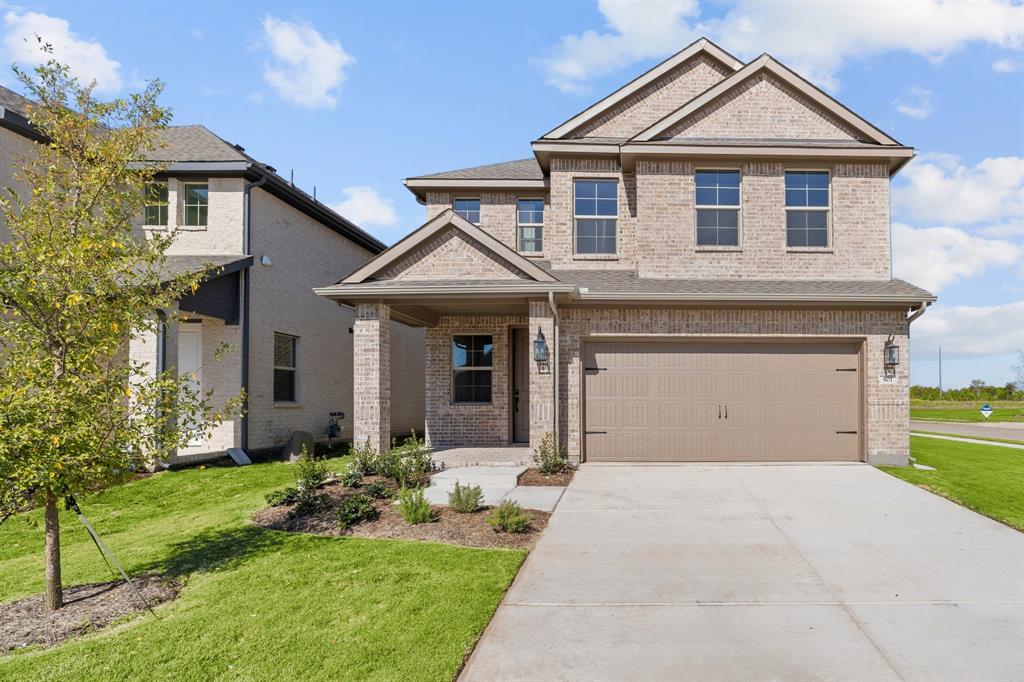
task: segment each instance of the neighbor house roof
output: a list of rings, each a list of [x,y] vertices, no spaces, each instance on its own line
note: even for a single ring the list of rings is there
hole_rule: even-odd
[[[249,255],[229,255],[210,254],[206,255],[174,255],[166,256],[160,270],[161,275],[169,279],[182,275],[196,273],[208,270],[210,275],[215,276],[227,275],[252,265],[253,257]]]

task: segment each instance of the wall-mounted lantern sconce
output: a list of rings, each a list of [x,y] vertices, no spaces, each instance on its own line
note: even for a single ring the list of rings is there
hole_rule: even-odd
[[[533,342],[533,359],[539,364],[545,364],[548,360],[548,346],[541,330],[539,329],[536,337]]]
[[[883,360],[886,368],[895,368],[899,363],[899,347],[895,344],[893,335],[890,334],[884,346]]]

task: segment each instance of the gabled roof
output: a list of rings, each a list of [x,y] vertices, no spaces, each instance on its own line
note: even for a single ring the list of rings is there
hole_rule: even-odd
[[[663,135],[672,127],[734,89],[751,77],[763,72],[769,72],[779,79],[862,135],[868,140],[877,144],[899,146],[898,142],[842,104],[767,54],[763,55],[693,99],[632,138],[633,142],[646,142],[654,140]]]
[[[492,164],[483,165],[412,177],[406,180],[431,179],[504,179],[543,180],[543,172],[535,158],[524,159]]]
[[[566,136],[590,121],[595,119],[636,92],[658,79],[698,54],[705,54],[735,71],[741,69],[743,63],[707,39],[701,38],[604,98],[542,136],[542,139],[558,139]]]
[[[186,125],[182,126],[172,126],[159,130],[156,137],[163,146],[151,151],[146,157],[151,161],[185,162],[244,161],[255,161],[236,146],[226,141],[202,125]]]
[[[415,248],[449,227],[455,228],[468,238],[492,252],[515,268],[530,276],[536,282],[552,282],[556,279],[548,272],[453,211],[449,208],[341,280],[338,285],[362,283],[411,252]]]

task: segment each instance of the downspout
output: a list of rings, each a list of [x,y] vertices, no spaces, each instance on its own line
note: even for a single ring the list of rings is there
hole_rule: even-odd
[[[242,347],[241,370],[241,386],[244,396],[241,419],[241,448],[247,451],[249,443],[249,388],[250,328],[251,306],[250,301],[251,279],[251,266],[241,270],[243,303],[242,318]],[[251,220],[252,210],[251,203],[252,189],[264,185],[268,180],[268,175],[263,175],[257,182],[246,182],[243,193],[244,228],[243,233],[243,255],[252,256],[252,233]]]
[[[908,316],[907,320],[908,324],[908,331],[910,323],[911,323],[925,312],[930,303],[924,300],[920,305],[912,314]]]
[[[549,306],[553,314],[553,371],[553,430],[556,444],[560,449],[559,424],[560,420],[559,401],[559,337],[560,317],[554,299],[554,291],[548,291],[548,300]]]

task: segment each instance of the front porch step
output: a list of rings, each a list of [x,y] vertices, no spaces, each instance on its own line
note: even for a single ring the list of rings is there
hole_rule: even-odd
[[[455,482],[459,480],[462,484],[477,485],[483,488],[503,488],[507,491],[517,485],[518,477],[528,468],[524,466],[467,466],[446,469],[431,476],[430,487],[444,488],[449,491],[454,488]]]

